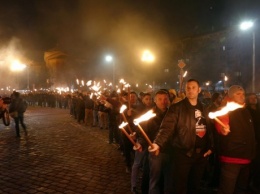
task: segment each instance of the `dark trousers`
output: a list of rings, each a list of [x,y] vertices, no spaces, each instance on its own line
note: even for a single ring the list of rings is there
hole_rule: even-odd
[[[18,138],[20,136],[20,132],[19,123],[21,123],[21,125],[25,133],[27,134],[26,127],[26,125],[24,123],[24,119],[23,115],[19,115],[18,113],[18,117],[16,117],[14,118],[15,124],[16,134]]]
[[[173,179],[174,193],[179,194],[184,194],[188,193],[193,194],[199,193],[200,183],[208,161],[206,157],[203,156],[204,152],[196,153],[195,153],[190,157],[186,155],[187,154],[181,151],[182,150],[175,149],[174,154],[173,163],[174,161],[173,174]]]
[[[118,122],[119,124],[117,117],[114,115],[110,115],[110,113],[108,119],[109,135],[109,143],[113,143],[114,138],[115,140],[116,141],[114,142],[119,143],[119,131],[118,124],[119,126]]]
[[[127,167],[130,169],[131,169],[134,152],[133,149],[133,145],[127,137],[123,134],[122,138],[123,142],[123,149],[125,158],[126,166]]]
[[[218,194],[245,194],[247,193],[248,181],[249,177],[250,165],[248,164],[237,164],[225,163],[221,163],[221,167],[220,184],[218,192]]]

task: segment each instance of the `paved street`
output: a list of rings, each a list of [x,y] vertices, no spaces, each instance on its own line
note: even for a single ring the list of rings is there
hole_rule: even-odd
[[[86,127],[76,122],[69,114],[69,110],[48,108],[29,107],[25,115],[25,122],[28,128],[28,135],[26,138],[21,131],[21,139],[16,139],[15,134],[14,123],[12,122],[10,126],[6,128],[0,120],[0,194],[17,194],[28,193],[32,194],[59,193],[79,194],[84,193],[91,194],[93,193],[98,194],[125,194],[130,193],[130,174],[125,173],[124,159],[114,144],[107,144],[108,131],[97,128]]]

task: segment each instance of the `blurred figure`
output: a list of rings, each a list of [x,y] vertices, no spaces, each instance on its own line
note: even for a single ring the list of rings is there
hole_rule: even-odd
[[[97,96],[95,95],[93,95],[92,99],[94,103],[93,112],[93,122],[92,127],[94,127],[98,126],[98,108],[99,102],[98,104]]]
[[[183,99],[178,97],[175,89],[171,89],[169,90],[170,98],[170,104],[174,104],[182,100]]]
[[[224,127],[217,122],[214,123],[219,134],[219,157],[221,164],[220,184],[219,187],[218,194],[234,194],[232,193],[247,194],[250,168],[250,164],[255,155],[255,147],[256,145],[254,129],[252,118],[249,111],[244,107],[245,103],[245,91],[240,85],[234,85],[229,88],[228,93],[229,101],[239,104],[243,108],[238,108],[218,118],[224,123],[225,127]]]
[[[20,93],[15,91],[14,90],[12,97],[11,103],[9,107],[9,111],[13,118],[15,122],[16,136],[19,137],[20,137],[20,130],[19,125],[20,123],[24,131],[25,135],[27,135],[27,131],[26,126],[24,122],[24,112],[26,111],[27,107],[27,105],[25,101],[20,97]]]
[[[256,152],[256,156],[251,165],[251,169],[250,186],[252,190],[256,193],[260,193],[260,109],[257,96],[255,93],[251,93],[247,95],[246,102],[246,106],[248,110],[249,110],[252,117],[254,126],[256,142],[257,142]]]
[[[94,101],[90,98],[90,94],[88,93],[85,98],[85,116],[84,121],[86,126],[91,125],[93,125],[93,115]]]
[[[83,94],[79,94],[76,102],[76,106],[77,118],[77,122],[80,123],[81,123],[81,120],[84,124],[85,107],[84,99]]]
[[[140,169],[142,168],[144,172],[143,164],[146,159],[148,153],[146,148],[142,151],[135,151],[134,161],[132,166],[131,183],[132,192],[136,194],[138,193],[137,190],[137,183],[139,172]],[[153,108],[152,105],[152,98],[150,93],[143,93],[141,102],[137,108],[136,110],[137,112],[137,116],[144,114],[144,113]],[[141,134],[140,136],[138,132],[136,137],[137,141],[138,142],[141,137]],[[146,185],[149,185],[149,180],[147,178],[147,182],[148,182]],[[145,193],[142,189],[142,193],[145,194],[146,192]],[[147,187],[146,191],[148,192],[148,186]],[[144,177],[143,177],[143,180],[146,178]]]

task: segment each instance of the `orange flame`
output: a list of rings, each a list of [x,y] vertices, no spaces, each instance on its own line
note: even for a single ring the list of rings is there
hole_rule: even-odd
[[[154,113],[153,114],[153,110],[151,110],[142,115],[138,118],[133,121],[135,125],[139,125],[140,122],[146,121],[155,116],[157,115]]]
[[[220,110],[215,112],[211,112],[208,114],[209,118],[213,119],[219,116],[222,116],[226,114],[230,111],[233,111],[239,108],[241,108],[244,106],[239,104],[238,104],[234,102],[228,102],[227,105]]]

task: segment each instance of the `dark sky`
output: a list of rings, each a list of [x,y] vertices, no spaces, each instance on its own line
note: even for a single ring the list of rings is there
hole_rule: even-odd
[[[68,53],[71,57],[82,61],[83,65],[90,66],[96,66],[100,65],[103,57],[106,53],[110,53],[117,57],[117,62],[126,66],[133,64],[140,65],[140,54],[143,49],[148,48],[155,53],[157,59],[164,63],[171,62],[171,55],[177,48],[175,42],[184,37],[197,35],[219,30],[236,24],[245,18],[255,18],[259,17],[259,0],[144,0],[15,0],[1,0],[0,9],[0,35],[1,61],[13,53],[35,61],[43,61],[43,52],[57,46]]]

